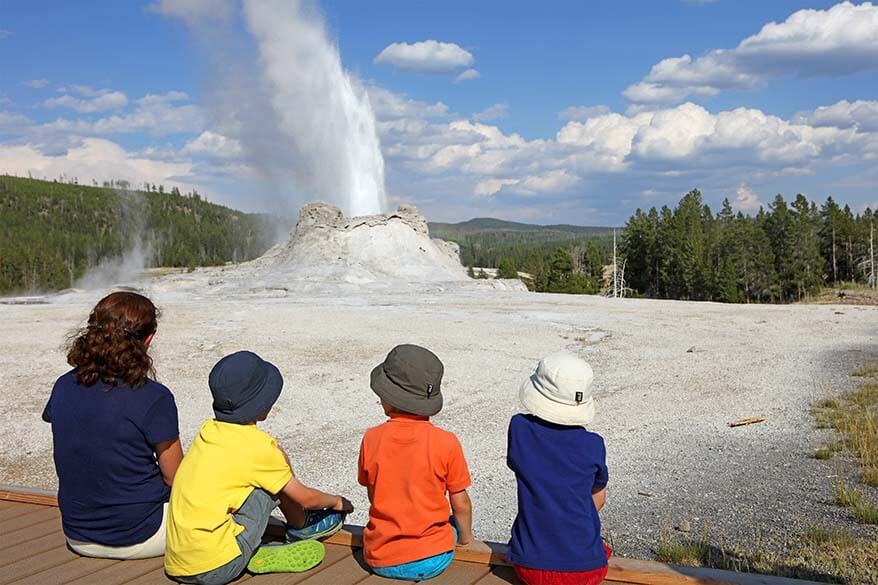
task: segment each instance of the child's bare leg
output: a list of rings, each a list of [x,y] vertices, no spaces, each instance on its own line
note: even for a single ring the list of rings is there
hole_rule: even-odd
[[[282,492],[279,495],[280,501],[279,506],[286,520],[287,524],[295,528],[301,528],[305,525],[306,517],[306,512],[302,506]]]

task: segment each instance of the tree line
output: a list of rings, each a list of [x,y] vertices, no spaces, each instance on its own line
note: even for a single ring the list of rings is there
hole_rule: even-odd
[[[261,255],[273,242],[276,227],[268,216],[247,214],[208,202],[195,191],[184,195],[174,187],[166,191],[163,186],[150,185],[143,190],[133,190],[123,181],[108,183],[106,187],[80,185],[73,179],[70,183],[0,176],[0,293],[59,289],[72,286],[89,270],[108,260],[121,258],[135,246],[140,246],[145,253],[146,266],[190,267],[248,260]]]
[[[604,267],[611,257],[612,237],[601,236],[547,241],[531,241],[527,232],[508,234],[499,241],[495,234],[471,235],[461,240],[461,258],[472,278],[487,277],[479,272],[476,267],[497,268],[497,278],[520,278],[532,291],[574,294],[595,294],[600,291],[603,283]]]
[[[789,302],[801,300],[826,285],[860,283],[875,286],[874,248],[874,212],[870,209],[854,214],[848,205],[841,207],[830,197],[819,207],[800,193],[790,204],[779,193],[766,209],[762,208],[753,216],[734,211],[726,198],[716,215],[703,202],[701,193],[696,189],[684,195],[675,208],[652,208],[647,212],[638,209],[625,225],[621,246],[627,286],[643,295],[659,298],[736,302]]]

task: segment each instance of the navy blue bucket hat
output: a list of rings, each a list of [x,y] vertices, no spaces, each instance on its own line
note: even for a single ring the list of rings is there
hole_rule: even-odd
[[[213,398],[213,408],[216,420],[231,423],[246,424],[257,420],[271,409],[279,396],[283,385],[283,378],[277,367],[249,351],[240,351],[224,357],[212,368],[209,377],[209,385]]]

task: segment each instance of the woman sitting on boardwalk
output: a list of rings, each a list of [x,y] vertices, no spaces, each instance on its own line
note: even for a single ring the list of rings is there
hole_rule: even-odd
[[[52,425],[55,466],[59,481],[58,497],[64,532],[71,549],[84,556],[120,559],[133,559],[160,556],[165,553],[165,520],[171,484],[182,457],[176,405],[172,393],[164,386],[154,381],[154,369],[148,350],[157,328],[157,309],[148,298],[131,292],[115,292],[102,299],[90,314],[87,326],[72,338],[67,356],[68,363],[74,368],[56,381],[42,418]]]

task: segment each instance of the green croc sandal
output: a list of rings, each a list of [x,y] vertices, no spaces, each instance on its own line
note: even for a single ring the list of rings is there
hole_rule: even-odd
[[[268,573],[303,572],[313,568],[321,563],[325,555],[324,545],[318,541],[302,541],[289,544],[273,545],[262,545],[249,561],[247,568],[251,573],[259,574]]]

